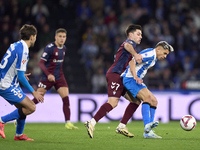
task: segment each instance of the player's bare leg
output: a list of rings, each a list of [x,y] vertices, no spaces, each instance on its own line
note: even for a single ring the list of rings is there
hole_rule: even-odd
[[[71,115],[70,108],[70,104],[68,94],[69,96],[69,91],[68,87],[61,87],[57,90],[62,99],[63,103],[63,110],[65,118],[65,127],[68,129],[78,129],[78,127],[74,126],[74,124],[70,122],[70,113]]]
[[[46,90],[43,88],[39,88],[38,87],[37,92],[40,92],[43,97],[47,91],[48,90]],[[32,101],[33,102],[36,104],[40,103],[39,102],[36,98],[33,98]],[[14,126],[17,127],[17,120],[14,121]],[[20,106],[18,106],[18,107],[22,107]],[[17,107],[17,106],[16,106],[16,107]]]
[[[150,106],[153,100],[155,104],[155,100],[156,102],[157,100],[153,98],[155,97],[152,97],[152,95],[150,91],[146,88],[144,88],[140,90],[137,95],[138,98],[143,100],[142,109],[143,123],[144,121],[144,135],[143,135],[144,137],[145,139],[145,134],[149,134],[150,138],[151,136],[155,137],[156,136],[152,133],[154,132],[151,132],[152,129],[158,126],[159,122],[157,121],[151,122],[150,115],[149,117],[150,110]]]
[[[14,139],[14,140],[19,141],[23,140],[24,141],[34,141],[34,140],[29,138],[24,134],[23,133],[26,117],[28,115],[33,113],[36,109],[36,107],[33,101],[31,101],[28,97],[24,97],[26,98],[20,102],[21,103],[15,105],[19,110],[21,106],[22,107],[22,111],[25,116],[23,117],[19,117],[21,118],[17,119],[16,133]]]
[[[47,91],[45,88],[38,87],[40,88],[37,89],[37,92],[43,93],[40,95],[44,96]],[[40,103],[39,102],[38,100],[34,98],[32,101],[36,104]]]
[[[10,117],[7,117],[10,118],[12,121],[12,117],[16,118],[16,116],[20,116],[17,120],[17,122],[20,124],[17,124],[16,129],[16,133],[14,139],[15,140],[19,140],[32,141],[34,140],[27,137],[27,136],[23,134],[24,127],[25,123],[26,116],[33,113],[35,111],[36,107],[34,103],[26,96],[20,103],[14,105],[19,109],[17,109],[10,114],[9,113]],[[4,120],[5,122],[9,121],[6,116],[4,116]]]
[[[26,96],[20,103],[14,105],[18,108],[22,107],[22,112],[23,110],[24,115],[29,115],[33,113],[36,109],[36,105]]]
[[[117,106],[119,99],[120,98],[113,97],[109,97],[108,100],[108,102],[103,104],[94,116],[90,121],[86,121],[85,124],[84,124],[87,129],[88,134],[90,138],[93,138],[93,134],[95,127],[96,123],[103,117],[108,113],[115,107]]]
[[[128,121],[133,115],[133,114],[136,110],[140,104],[141,101],[137,99],[136,99],[132,96],[130,92],[127,92],[124,97],[128,100],[130,101],[129,105],[128,105],[122,118],[118,126],[115,131],[117,132],[115,133],[121,134],[123,135],[131,138],[135,136],[127,130],[129,129],[126,126],[126,125]]]

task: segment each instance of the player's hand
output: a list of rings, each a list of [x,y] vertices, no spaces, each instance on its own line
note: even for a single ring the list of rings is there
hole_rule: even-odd
[[[28,76],[29,76],[32,74],[30,73],[27,74],[24,74],[26,79],[27,79],[28,82],[29,80]]]
[[[143,82],[143,80],[137,77],[133,78],[137,81],[135,82],[141,85]]]
[[[41,92],[33,91],[32,96],[33,94],[34,98],[36,98],[38,102],[39,102],[43,103],[44,101],[43,93]]]
[[[139,65],[142,61],[142,59],[143,59],[141,54],[138,54],[134,55],[135,62],[136,61]]]
[[[48,75],[48,80],[51,82],[55,82],[55,76],[51,74]]]

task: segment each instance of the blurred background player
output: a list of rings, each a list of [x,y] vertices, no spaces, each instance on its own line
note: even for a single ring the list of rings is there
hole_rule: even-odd
[[[12,44],[11,44],[3,58],[0,65],[0,95],[12,105],[14,105],[18,108],[12,112],[11,113],[1,117],[0,120],[0,134],[2,138],[5,138],[4,130],[4,126],[6,122],[16,119],[17,119],[17,123],[16,132],[14,139],[15,140],[19,140],[32,141],[34,140],[27,137],[27,136],[23,134],[25,123],[26,116],[33,113],[35,111],[36,107],[34,103],[24,94],[19,84],[18,79],[22,85],[30,92],[31,92],[34,97],[39,101],[43,102],[43,96],[38,92],[34,91],[34,90],[27,80],[29,78],[24,74],[27,68],[27,64],[29,59],[29,47],[33,47],[35,43],[37,34],[37,30],[36,29],[33,25],[30,25],[24,24],[20,30],[20,32],[21,40]]]
[[[60,28],[56,30],[55,35],[55,42],[48,44],[45,48],[40,60],[39,65],[43,73],[42,72],[42,77],[38,85],[38,87],[37,91],[42,92],[44,95],[53,85],[61,97],[63,102],[63,110],[65,118],[65,123],[66,121],[65,127],[68,129],[78,129],[77,127],[73,125],[70,121],[70,109],[69,96],[68,98],[69,92],[68,85],[64,76],[62,66],[63,68],[63,63],[65,55],[66,49],[65,45],[64,45],[67,38],[67,32],[64,28]],[[38,101],[38,100],[34,98],[33,100],[36,105]],[[57,110],[52,110],[55,111]]]
[[[158,43],[157,44],[155,48],[149,48],[142,51],[138,54],[141,54],[143,58],[142,63],[139,63],[135,62],[134,58],[130,61],[128,67],[127,65],[127,69],[123,72],[121,76],[123,77],[123,83],[125,87],[132,95],[135,98],[143,101],[142,106],[142,113],[144,125],[145,126],[144,131],[143,137],[146,138],[162,138],[154,133],[151,129],[156,127],[157,126],[159,122],[157,121],[153,122],[154,120],[156,108],[158,103],[156,97],[148,90],[146,85],[144,84],[142,79],[146,74],[148,69],[154,66],[157,61],[158,60],[162,60],[166,58],[169,53],[174,51],[172,46],[167,43],[168,42],[162,41]]]
[[[98,121],[108,113],[114,108],[117,106],[120,97],[123,96],[127,99],[131,101],[131,99],[127,93],[126,95],[126,91],[123,85],[122,78],[120,77],[121,73],[125,70],[129,62],[132,58],[133,55],[134,57],[139,64],[142,60],[142,56],[137,54],[136,49],[136,45],[141,43],[142,35],[142,29],[140,25],[133,25],[135,24],[127,26],[126,31],[125,31],[127,39],[121,45],[116,54],[114,63],[112,65],[109,69],[106,74],[107,85],[108,93],[108,102],[102,105],[98,111],[91,120],[92,121],[86,121],[85,124],[86,127],[90,138],[93,138],[93,133],[95,125]],[[133,104],[134,109],[137,109],[138,105],[139,104],[131,103],[132,106]],[[129,131],[124,128],[123,132]]]

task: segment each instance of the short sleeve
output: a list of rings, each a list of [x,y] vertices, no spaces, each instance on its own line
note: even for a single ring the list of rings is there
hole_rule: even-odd
[[[16,69],[22,71],[26,71],[27,65],[29,58],[28,50],[27,49],[22,46],[24,45],[20,45],[15,48],[17,48],[16,53],[17,60],[16,65]]]
[[[136,44],[133,40],[129,39],[128,40],[127,38],[126,43],[128,43],[132,45],[134,49],[136,48]]]
[[[52,54],[52,50],[53,44],[52,43],[46,46],[42,55],[41,58],[42,59],[46,61],[48,60],[48,59]]]

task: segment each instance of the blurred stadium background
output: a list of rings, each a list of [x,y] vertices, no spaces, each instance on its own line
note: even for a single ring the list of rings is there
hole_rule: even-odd
[[[158,41],[165,40],[174,47],[175,52],[170,54],[166,60],[158,62],[154,68],[150,70],[144,80],[144,82],[152,91],[157,92],[159,96],[164,92],[171,92],[166,94],[168,99],[173,94],[181,96],[174,99],[184,100],[184,95],[191,96],[194,92],[196,96],[188,99],[198,101],[200,89],[200,0],[105,0],[15,0],[0,0],[0,60],[9,46],[9,44],[19,39],[19,30],[22,25],[26,23],[36,25],[38,32],[36,44],[30,51],[30,58],[27,72],[31,72],[30,82],[36,90],[41,73],[38,63],[44,47],[49,43],[54,41],[54,33],[57,28],[65,28],[68,32],[68,38],[66,42],[67,50],[64,63],[64,73],[69,86],[69,90],[71,95],[82,94],[92,94],[87,96],[90,97],[94,94],[106,93],[106,87],[105,74],[107,70],[112,63],[116,52],[120,45],[126,38],[124,32],[126,28],[129,24],[140,24],[143,28],[143,38],[141,44],[137,46],[137,51],[150,47],[154,47]],[[56,93],[54,88],[48,93]],[[188,110],[181,115],[192,112]],[[195,101],[197,107],[198,102]],[[187,106],[189,109],[190,103]]]

